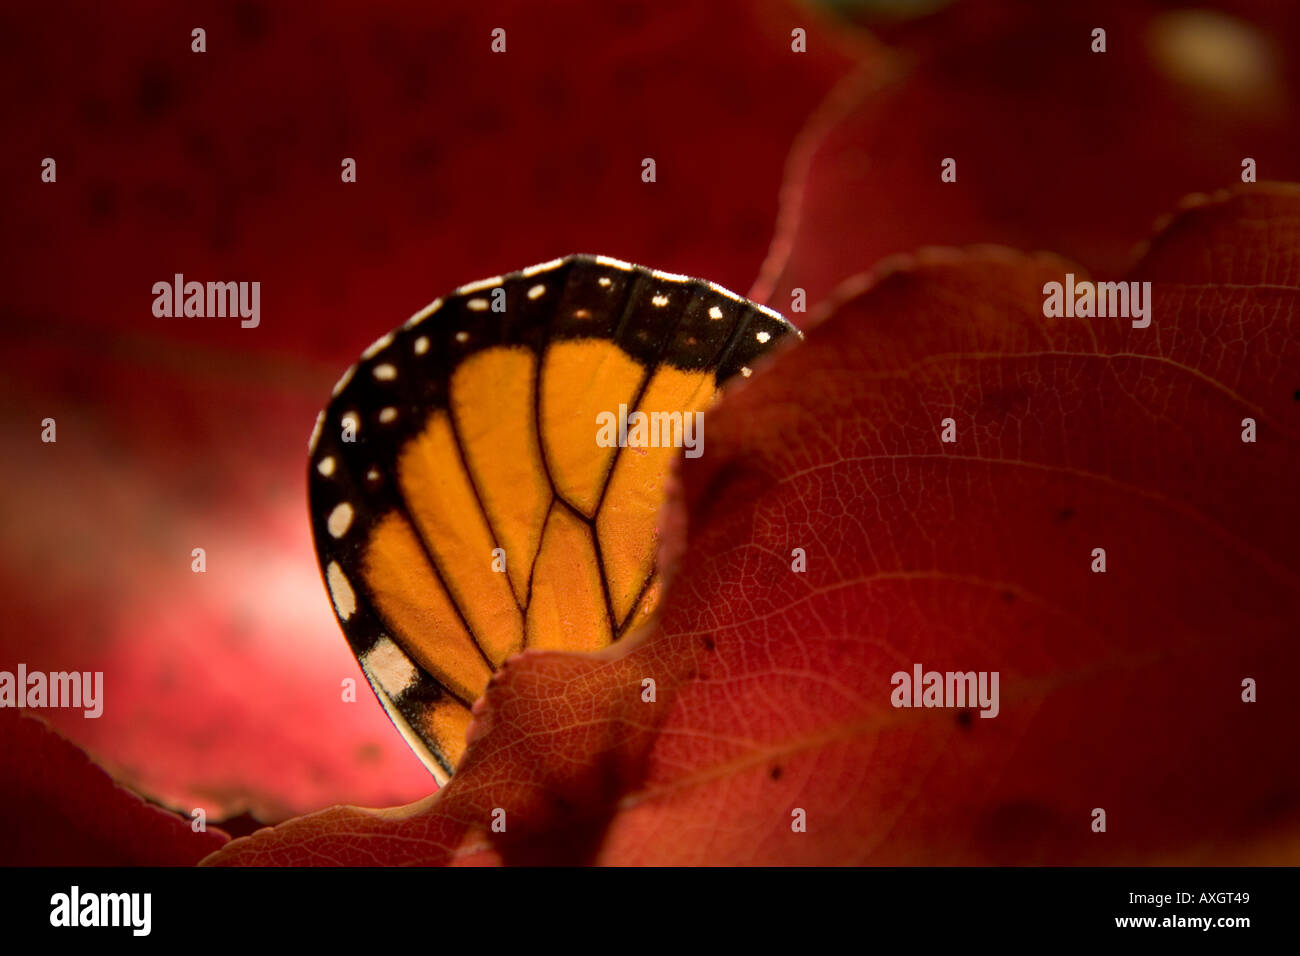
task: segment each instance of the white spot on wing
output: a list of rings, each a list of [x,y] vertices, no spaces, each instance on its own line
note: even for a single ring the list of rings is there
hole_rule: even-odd
[[[379,422],[386,424],[395,420],[398,414],[397,409],[393,407],[385,407],[379,412],[378,417]]]
[[[320,474],[327,477],[331,476],[335,470],[335,459],[331,455],[321,459],[316,468]]]
[[[468,309],[478,312],[488,310],[489,304],[487,299],[479,297],[468,300],[466,304]]]
[[[654,296],[651,301],[654,306],[661,307],[666,306],[669,300],[668,296],[661,294]]]
[[[784,324],[786,320],[780,313],[766,306],[748,301],[736,293],[715,283],[709,282],[708,285],[710,289],[717,293],[740,303],[746,303],[760,312]]]
[[[463,330],[456,333],[455,340],[459,343],[463,343],[468,341],[469,337],[469,333]]]
[[[606,288],[612,286],[612,280],[608,277],[602,276],[597,280],[599,285]]]
[[[720,307],[716,306],[712,306],[709,310],[709,317],[714,320],[719,320],[723,318],[723,313]]]
[[[533,286],[528,290],[527,295],[528,299],[534,300],[544,295],[546,291],[546,287],[542,284],[538,284]]]
[[[743,377],[747,378],[752,375],[752,370],[748,367],[742,367],[740,370]]]
[[[347,578],[337,562],[331,562],[327,568],[326,575],[327,583],[336,612],[342,621],[348,621],[356,609],[355,595]]]
[[[417,680],[417,671],[407,655],[388,637],[384,636],[368,651],[363,655],[360,662],[368,674],[389,696],[394,698],[398,696]]]
[[[415,340],[413,347],[414,353],[417,355],[423,355],[428,351],[429,345],[429,339],[425,336],[421,336]]]
[[[759,343],[767,343],[771,337],[767,331],[760,331],[756,334],[756,338]]]
[[[389,381],[394,380],[397,376],[397,370],[395,366],[389,363],[385,363],[374,367],[372,375],[378,380],[383,381]]]
[[[353,509],[349,503],[344,502],[334,507],[327,520],[327,527],[331,535],[335,538],[341,538],[347,531],[351,524],[353,516]]]

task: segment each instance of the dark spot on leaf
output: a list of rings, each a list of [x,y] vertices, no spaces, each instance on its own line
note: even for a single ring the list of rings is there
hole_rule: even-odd
[[[779,780],[783,772],[782,766],[773,766],[770,772],[770,776],[772,780]]]
[[[1300,389],[1297,389],[1292,396],[1295,401],[1300,401]]]
[[[711,638],[707,636],[703,638],[703,643],[706,650],[712,652],[715,650],[715,643]]]
[[[987,392],[984,396],[983,403],[984,407],[994,414],[1000,416],[1008,416],[1022,412],[1028,407],[1030,399],[1028,389],[1012,386]]]
[[[973,723],[973,711],[969,708],[961,708],[955,715],[958,725],[965,729],[970,729]]]
[[[150,120],[159,119],[169,110],[175,99],[174,83],[170,74],[154,64],[144,67],[137,82],[136,93],[136,105],[142,116]]]
[[[1067,521],[1075,515],[1075,509],[1071,507],[1066,507],[1061,509],[1057,514],[1057,520],[1062,522]]]
[[[114,188],[111,183],[101,181],[93,183],[89,186],[86,203],[88,218],[92,224],[101,225],[110,221],[115,218],[116,210],[116,197]]]
[[[747,456],[742,454],[727,460],[713,475],[693,506],[696,513],[712,513],[723,510],[735,502],[748,500],[749,496],[763,493],[762,489],[771,487],[772,481],[763,462],[756,456]]]
[[[1013,603],[1016,599],[1015,593],[1009,590],[1005,590],[1000,593],[1003,600],[1009,603]]]
[[[266,10],[262,4],[251,2],[242,2],[235,5],[233,11],[235,33],[240,39],[249,43],[255,43],[261,40],[267,33],[267,21]]]

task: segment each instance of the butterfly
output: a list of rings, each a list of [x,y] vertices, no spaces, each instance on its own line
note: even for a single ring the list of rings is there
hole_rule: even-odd
[[[309,439],[309,509],[314,542],[326,589],[349,644],[387,714],[440,784],[450,778],[463,753],[472,706],[504,660],[526,648],[584,651],[603,648],[649,618],[659,598],[656,522],[666,475],[693,416],[711,405],[725,380],[750,374],[755,361],[797,330],[779,314],[707,281],[652,270],[603,256],[574,255],[457,288],[372,344],[337,384]],[[663,425],[659,441],[629,440],[630,408]]]

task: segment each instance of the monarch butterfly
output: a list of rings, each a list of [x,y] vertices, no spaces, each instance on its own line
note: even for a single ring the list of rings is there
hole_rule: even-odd
[[[462,755],[472,705],[505,658],[525,648],[594,650],[613,642],[652,612],[658,597],[656,523],[665,474],[677,448],[597,441],[599,419],[621,408],[686,416],[710,406],[719,386],[796,330],[780,315],[711,283],[599,256],[575,255],[461,287],[372,344],[339,381],[309,440],[309,499],[313,537],[325,585],[346,638],[389,717],[441,784],[449,778]]]

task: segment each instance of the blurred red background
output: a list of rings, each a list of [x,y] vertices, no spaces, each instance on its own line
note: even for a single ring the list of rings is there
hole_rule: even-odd
[[[770,241],[787,147],[810,110],[851,63],[843,44],[806,9],[738,1],[706,4],[458,4],[83,3],[9,7],[0,16],[0,74],[6,94],[6,146],[0,153],[6,281],[0,291],[3,455],[0,669],[103,670],[106,684],[103,717],[50,709],[39,713],[125,783],[156,800],[218,820],[248,809],[265,822],[339,802],[386,806],[424,796],[434,784],[374,701],[331,616],[310,543],[303,480],[308,432],[334,381],[365,346],[438,295],[466,282],[576,251],[593,251],[704,276],[745,291]],[[261,281],[261,326],[243,330],[236,319],[155,319],[151,286],[179,272],[193,279]],[[812,33],[808,56],[790,52],[795,25]],[[362,686],[355,705],[340,701],[340,682],[350,676]],[[358,183],[340,182],[342,158],[357,159]],[[489,52],[493,28],[507,29],[507,53]],[[43,418],[57,420],[57,444],[39,441]],[[41,160],[57,160],[57,183],[40,182]],[[641,182],[642,158],[656,159],[658,182]],[[206,29],[207,53],[191,52],[192,28]],[[194,547],[206,548],[207,573],[190,571]]]

